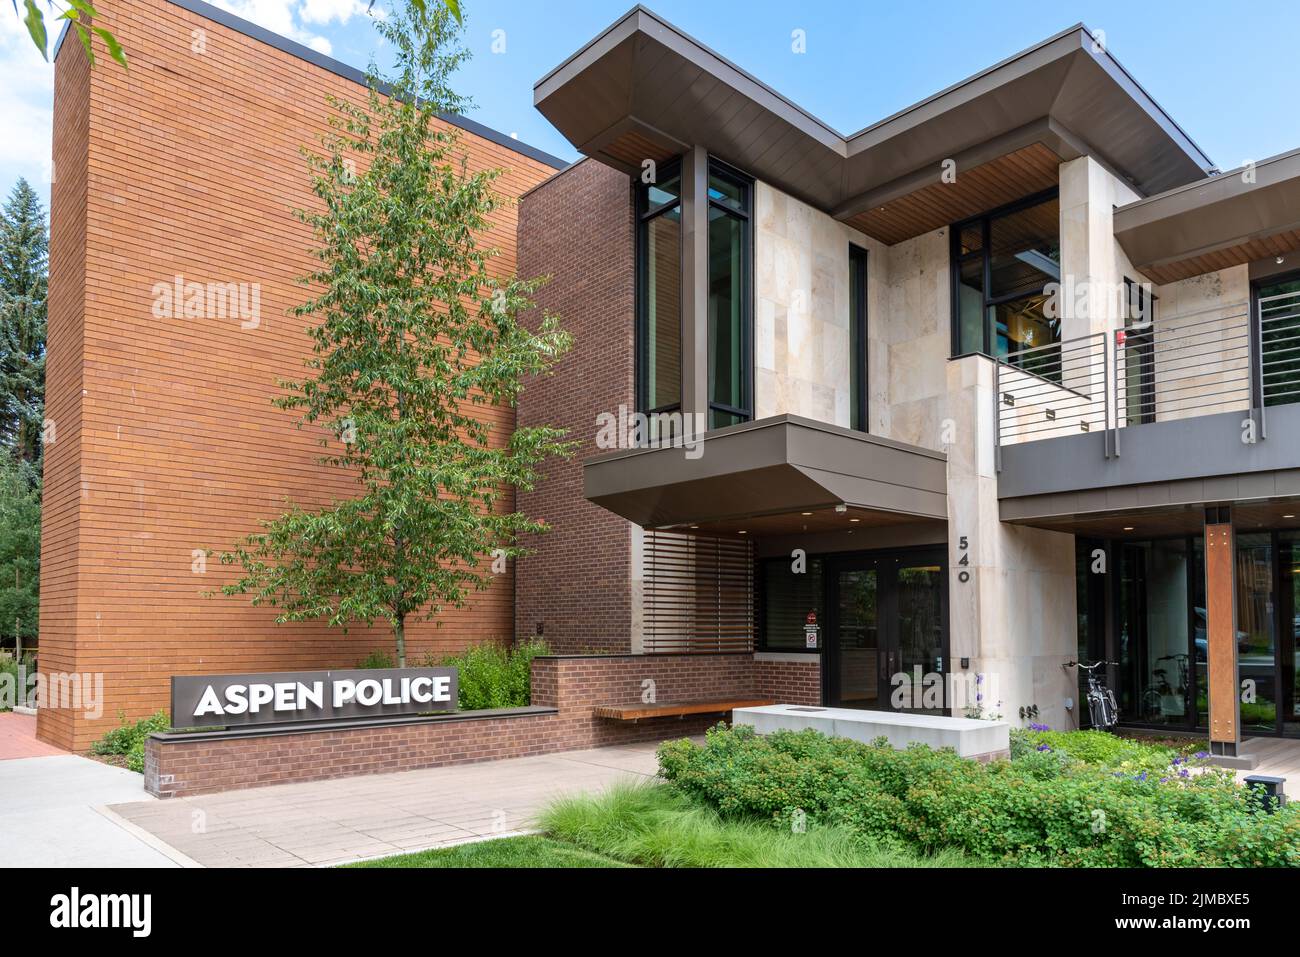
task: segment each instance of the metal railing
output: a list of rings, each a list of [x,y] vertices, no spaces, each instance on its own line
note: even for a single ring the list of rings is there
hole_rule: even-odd
[[[1264,413],[1268,406],[1300,401],[1300,292],[1261,298],[1254,316],[1248,304],[1236,304],[1130,325],[1110,333],[1098,333],[1010,353],[994,363],[994,384],[996,459],[1000,470],[1003,446],[1091,432],[1104,432],[1104,455],[1119,456],[1124,428],[1233,411],[1243,412],[1255,422],[1259,439],[1266,436]]]

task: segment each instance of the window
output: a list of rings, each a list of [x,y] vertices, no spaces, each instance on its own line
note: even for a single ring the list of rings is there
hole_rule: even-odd
[[[1048,316],[1049,283],[1060,283],[1059,200],[1054,190],[952,227],[953,325],[953,355],[979,353],[1000,358],[1050,379],[1060,379],[1059,356],[1060,316]]]
[[[1259,358],[1264,406],[1289,404],[1300,401],[1300,276],[1293,274],[1268,280],[1255,286],[1255,311],[1260,325]]]
[[[850,284],[850,428],[860,431],[868,431],[867,369],[867,250],[850,243],[849,250]]]
[[[752,181],[711,159],[708,177],[708,369],[709,429],[719,428],[752,419],[751,394],[752,367],[751,330],[751,284],[752,234],[750,220]]]
[[[768,559],[760,563],[761,609],[759,619],[759,648],[768,651],[795,652],[816,651],[807,647],[805,628],[808,612],[815,612],[824,617],[823,598],[823,560],[819,557],[808,557],[806,572],[796,573],[792,570],[790,558]]]
[[[680,410],[681,398],[682,291],[681,286],[681,183],[679,166],[676,162],[660,168],[656,183],[637,185],[637,389],[639,410],[647,413]]]
[[[1130,426],[1156,421],[1155,360],[1154,322],[1156,298],[1146,285],[1135,283],[1126,276],[1125,281],[1125,333],[1123,349],[1119,360],[1122,366],[1121,377],[1124,384],[1126,424]]]

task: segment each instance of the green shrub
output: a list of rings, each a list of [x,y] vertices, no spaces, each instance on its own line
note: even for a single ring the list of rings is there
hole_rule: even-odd
[[[358,669],[393,669],[395,665],[392,655],[384,651],[378,650],[373,650],[357,664]]]
[[[531,663],[533,658],[550,653],[548,645],[540,639],[529,639],[511,647],[490,643],[472,646],[460,655],[445,658],[441,664],[458,668],[459,706],[465,710],[480,710],[527,706],[531,699]]]
[[[127,720],[123,711],[118,713],[119,727],[108,732],[91,746],[92,753],[103,756],[112,755],[126,755],[125,767],[137,772],[143,772],[144,764],[144,742],[151,733],[168,730],[170,726],[170,720],[166,712],[161,710],[131,725]]]
[[[1189,770],[1180,763],[1156,774],[1146,769],[1131,771],[1059,756],[1065,751],[1035,746],[1016,760],[982,764],[919,745],[898,752],[881,739],[869,745],[807,731],[756,736],[751,729],[718,727],[710,731],[703,747],[687,741],[669,742],[659,752],[661,775],[684,793],[705,801],[725,814],[757,814],[778,822],[801,810],[810,822],[844,827],[867,847],[909,847],[925,853],[953,847],[979,862],[1031,866],[1300,866],[1300,806],[1289,805],[1273,815],[1265,814],[1228,773],[1212,769]],[[1078,750],[1095,754],[1108,746],[1084,741]]]
[[[19,685],[19,662],[10,655],[0,659],[0,675],[8,675],[8,679],[0,679],[11,683],[12,691],[16,701],[27,689]],[[22,656],[26,675],[30,676],[35,673],[36,667],[35,658],[29,653]],[[0,712],[11,710],[10,703],[6,697],[0,697]]]

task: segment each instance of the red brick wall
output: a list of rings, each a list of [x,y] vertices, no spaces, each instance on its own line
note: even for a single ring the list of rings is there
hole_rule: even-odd
[[[631,704],[642,700],[644,680],[653,680],[659,702],[754,694],[755,673],[750,655],[684,655],[672,656],[558,657],[536,659],[533,664],[533,705],[555,711],[497,717],[480,717],[314,732],[203,739],[201,735],[170,741],[151,738],[146,745],[145,788],[159,797],[182,796],[274,784],[426,768],[698,734],[721,719],[717,714],[655,719],[632,723],[595,718],[591,708],[604,704]]]
[[[822,695],[820,655],[800,656],[799,661],[781,660],[754,660],[755,690],[758,695],[771,698],[781,703],[805,705],[822,705]]]
[[[634,409],[634,266],[631,186],[628,177],[589,159],[556,176],[523,197],[520,206],[519,270],[522,275],[548,275],[552,278],[536,297],[540,307],[558,315],[574,338],[574,348],[547,377],[530,382],[518,406],[519,425],[550,424],[566,427],[579,446],[572,459],[548,466],[546,477],[533,492],[521,492],[516,499],[522,511],[550,522],[553,530],[528,542],[535,553],[517,563],[515,634],[532,635],[541,622],[547,640],[558,653],[632,650],[632,524],[586,501],[583,494],[582,461],[602,451],[595,446],[598,414],[617,413],[620,404]]]
[[[131,67],[125,72],[103,56],[89,73],[75,36],[63,45],[56,65],[49,389],[58,438],[46,457],[41,667],[104,673],[104,717],[90,722],[75,712],[41,711],[40,737],[79,750],[116,723],[118,710],[135,719],[165,706],[171,674],[297,670],[353,665],[371,649],[392,650],[388,629],[355,627],[346,635],[319,622],[277,626],[275,608],[252,608],[247,598],[208,597],[235,573],[210,558],[205,571],[192,569],[195,550],[222,551],[284,509],[286,499],[310,508],[353,493],[351,478],[319,465],[321,429],[295,427],[295,415],[273,407],[278,378],[301,378],[311,345],[303,320],[287,313],[308,296],[296,280],[316,265],[309,230],[292,212],[315,205],[301,149],[329,130],[327,94],[363,101],[363,87],[312,63],[163,0],[103,0],[95,5],[125,48]],[[513,635],[513,575],[508,574],[467,605],[407,631],[412,655],[445,654],[476,641]],[[242,329],[239,317],[154,317],[154,286],[179,274],[188,281],[260,285],[260,324]],[[470,169],[505,168],[497,190],[516,198],[555,170],[488,137],[462,130],[460,141]],[[492,271],[501,278],[516,272],[517,205],[507,204],[494,215],[486,242],[500,250]],[[512,408],[483,408],[503,443],[514,425]]]

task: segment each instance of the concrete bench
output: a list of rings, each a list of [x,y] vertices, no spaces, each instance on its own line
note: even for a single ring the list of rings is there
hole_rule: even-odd
[[[894,748],[902,749],[916,742],[937,749],[950,746],[961,756],[986,761],[1009,756],[1009,725],[1003,722],[944,716],[779,704],[761,707],[736,708],[733,712],[733,726],[750,725],[761,735],[780,730],[794,731],[811,728],[829,736],[842,737],[868,743],[878,738],[885,737]]]

